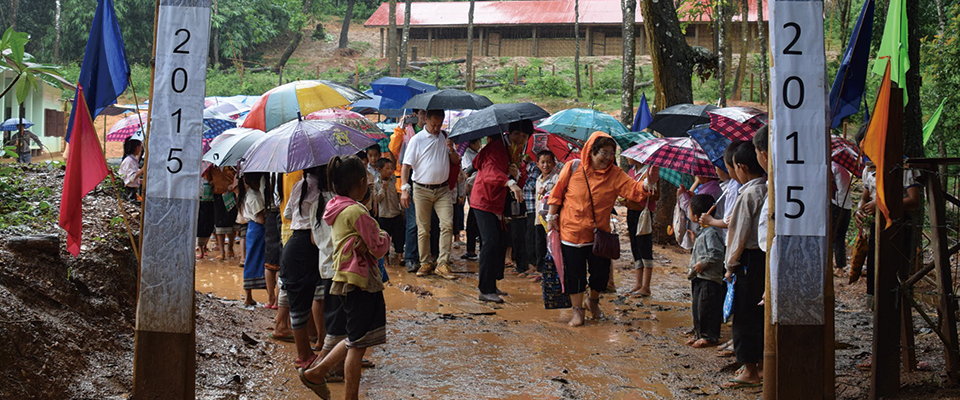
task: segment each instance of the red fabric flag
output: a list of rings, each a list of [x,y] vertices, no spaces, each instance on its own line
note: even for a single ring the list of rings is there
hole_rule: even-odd
[[[82,230],[82,198],[99,184],[107,176],[108,171],[95,128],[85,101],[75,101],[84,98],[83,89],[79,86],[73,104],[75,110],[72,123],[71,140],[69,145],[66,170],[61,201],[59,225],[67,232],[67,249],[73,256],[79,256]]]

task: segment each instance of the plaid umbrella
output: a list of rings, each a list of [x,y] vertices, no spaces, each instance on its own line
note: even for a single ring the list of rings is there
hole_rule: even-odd
[[[624,133],[616,133],[611,135],[621,149],[627,149],[633,146],[648,140],[657,138],[658,136],[649,132],[628,132]]]
[[[717,177],[714,166],[699,145],[692,139],[688,137],[668,137],[652,139],[630,148],[621,153],[620,155],[636,160],[640,163],[654,165],[664,168],[669,168],[684,173],[696,176],[704,176]]]
[[[744,141],[751,140],[757,130],[767,123],[767,114],[754,108],[746,107],[726,107],[718,109],[706,111],[710,118],[710,128],[728,138],[732,140]]]
[[[726,167],[723,158],[724,153],[726,149],[732,141],[728,138],[711,129],[708,124],[702,124],[695,127],[687,132],[690,137],[694,139],[714,165],[726,171]]]
[[[144,111],[139,114],[140,115],[134,114],[124,118],[114,124],[108,132],[106,139],[109,141],[124,141],[138,131],[141,127],[141,123],[147,123],[149,116],[148,112]]]
[[[203,119],[203,123],[206,129],[202,137],[211,139],[217,136],[227,130],[237,127],[236,121],[224,115],[217,113],[209,113],[205,110],[205,115]]]
[[[688,188],[692,185],[694,180],[693,176],[667,168],[660,168],[659,173],[659,177],[664,180],[678,187],[682,186]]]
[[[858,177],[862,177],[862,173],[864,166],[861,162],[860,152],[855,144],[839,136],[831,135],[831,160],[837,163],[846,169],[851,173]]]

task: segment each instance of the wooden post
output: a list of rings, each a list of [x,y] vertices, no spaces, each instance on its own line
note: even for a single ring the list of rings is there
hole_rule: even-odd
[[[594,56],[593,49],[593,32],[591,26],[587,26],[585,34],[586,48],[586,56]]]
[[[479,51],[480,57],[485,57],[487,54],[486,50],[484,47],[484,38],[485,30],[484,28],[480,28],[479,41]]]
[[[315,71],[316,79],[319,79],[320,75],[320,67],[318,64],[315,68]]]
[[[532,29],[532,37],[531,56],[533,57],[537,57],[538,51],[538,30],[537,26],[533,26]]]
[[[947,238],[947,220],[945,214],[945,204],[940,179],[930,174],[927,180],[927,191],[928,211],[931,227],[930,246],[934,251],[934,258],[935,272],[937,279],[938,305],[940,330],[947,339],[945,346],[945,362],[948,384],[955,385],[960,379],[957,372],[960,367],[960,345],[956,325],[957,319],[956,314],[958,307],[957,301],[953,294],[949,245]]]
[[[429,28],[427,29],[428,33],[428,57],[433,57],[433,46],[434,28]]]
[[[874,310],[871,379],[870,399],[892,396],[900,391],[900,362],[899,355],[901,314],[898,307],[907,307],[902,301],[899,291],[898,274],[901,264],[905,263],[904,255],[907,251],[903,245],[906,234],[909,229],[901,219],[903,214],[902,195],[902,170],[897,167],[885,172],[884,187],[892,225],[887,228],[882,214],[877,210],[876,229],[878,235],[875,248],[876,253],[874,269],[874,287],[875,303]],[[895,87],[891,89],[887,135],[887,143],[892,145],[885,146],[885,159],[896,165],[902,158],[902,110],[902,89]]]
[[[515,72],[514,81],[514,85],[518,85],[518,67],[515,63]]]
[[[354,86],[358,86],[359,84],[359,60],[355,65],[355,73]],[[319,66],[318,69],[319,71]]]
[[[439,65],[435,66],[435,86],[439,88],[439,79],[440,81],[439,74]]]
[[[750,102],[753,102],[754,100],[754,73],[751,73],[750,84]]]
[[[552,76],[555,76],[556,74],[555,68],[555,64],[551,64]]]
[[[380,28],[380,58],[384,58],[386,57],[385,52],[386,51],[384,41],[385,43],[385,33],[384,28]]]
[[[591,88],[595,87],[594,86],[594,79],[593,68],[592,64],[588,64],[587,67],[588,67],[589,83]]]

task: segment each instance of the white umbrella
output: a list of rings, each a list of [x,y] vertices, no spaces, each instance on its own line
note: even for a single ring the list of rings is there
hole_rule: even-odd
[[[211,142],[211,148],[204,155],[203,160],[211,163],[218,167],[229,166],[236,166],[243,156],[251,146],[266,134],[262,131],[256,129],[246,128],[234,128],[226,131],[220,135]]]

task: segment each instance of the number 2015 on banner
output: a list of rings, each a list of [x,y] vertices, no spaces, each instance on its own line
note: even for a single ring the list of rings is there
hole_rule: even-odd
[[[804,82],[801,77],[793,75],[786,78],[783,82],[781,90],[783,104],[789,109],[798,109],[803,105],[805,96]],[[801,199],[794,197],[795,192],[804,191],[802,184],[797,186],[789,186],[785,187],[786,202],[795,206],[793,210],[785,210],[782,215],[789,219],[797,219],[804,215],[806,207]],[[788,22],[783,25],[784,30],[792,30],[793,38],[782,50],[783,56],[803,56],[803,51],[793,49],[800,38],[802,31],[801,26],[795,22]],[[799,157],[800,139],[798,131],[794,131],[785,136],[786,140],[792,144],[792,152],[784,162],[789,165],[801,165],[805,162]]]
[[[182,93],[186,90],[189,79],[186,69],[179,67],[173,70],[171,78],[171,89],[177,93]],[[168,161],[167,170],[172,174],[177,174],[182,170],[183,162],[176,154],[184,150],[181,148],[170,148],[167,160]],[[175,31],[175,36],[182,41],[172,50],[172,54],[191,54],[184,47],[189,41],[191,37],[191,32],[187,29],[182,28]],[[176,118],[176,133],[181,134],[182,116],[182,108],[179,108],[170,115]]]

